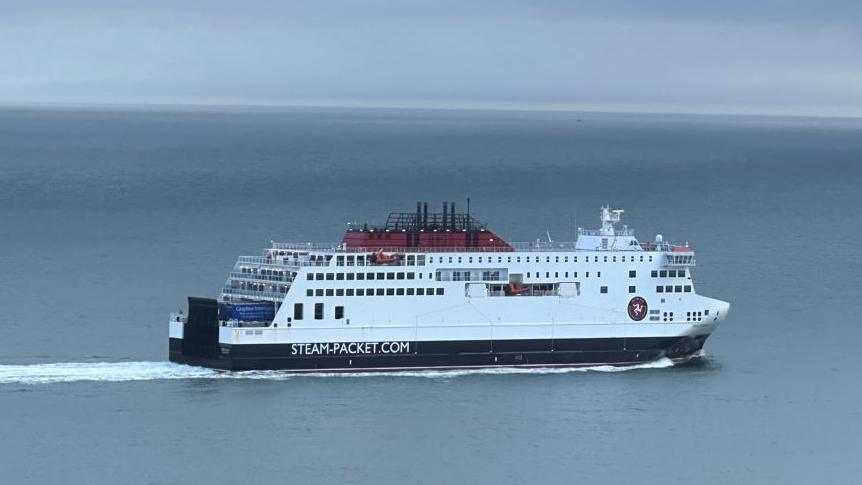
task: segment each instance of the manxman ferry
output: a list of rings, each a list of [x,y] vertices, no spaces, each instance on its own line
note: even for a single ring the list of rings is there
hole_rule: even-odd
[[[729,310],[729,303],[698,294],[694,282],[695,252],[691,245],[666,243],[659,234],[653,242],[639,241],[628,226],[618,227],[623,211],[602,207],[600,230],[579,230],[576,242],[508,243],[468,214],[455,211],[455,204],[444,203],[442,213],[429,213],[427,203],[418,203],[415,212],[392,213],[383,227],[349,225],[340,244],[272,244],[259,256],[239,256],[218,299],[189,297],[187,313],[172,313],[169,325],[170,361],[229,370],[275,369],[336,372],[452,368],[630,365],[665,358],[684,363],[698,353]]]

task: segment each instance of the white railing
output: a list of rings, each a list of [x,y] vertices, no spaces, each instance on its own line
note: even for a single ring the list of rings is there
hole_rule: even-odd
[[[236,288],[226,287],[222,289],[222,293],[233,296],[245,297],[255,299],[271,299],[275,301],[282,301],[286,294],[277,292],[259,291],[238,289]]]

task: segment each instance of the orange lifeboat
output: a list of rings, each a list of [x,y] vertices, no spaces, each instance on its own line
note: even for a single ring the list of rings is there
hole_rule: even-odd
[[[397,254],[384,254],[382,250],[371,254],[371,260],[372,264],[379,265],[389,265],[397,263],[401,258],[401,256]]]
[[[673,248],[673,252],[693,252],[694,250],[695,249],[687,244],[683,246],[676,246]]]
[[[509,283],[506,288],[506,294],[510,296],[517,296],[526,294],[530,292],[530,287],[522,285],[513,283]]]

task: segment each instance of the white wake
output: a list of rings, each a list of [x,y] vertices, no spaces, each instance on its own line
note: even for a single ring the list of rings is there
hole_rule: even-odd
[[[309,373],[293,373],[286,371],[261,371],[229,372],[165,362],[69,363],[53,363],[22,365],[0,365],[0,384],[44,384],[87,381],[96,382],[115,382],[190,379],[262,379],[281,380],[300,377],[346,377],[383,376],[441,378],[449,378],[472,375],[531,374],[555,374],[577,372],[619,372],[637,369],[649,369],[670,367],[674,364],[668,359],[662,359],[653,362],[623,367],[606,365],[586,367],[544,368],[496,368],[378,372],[336,373],[329,372]]]

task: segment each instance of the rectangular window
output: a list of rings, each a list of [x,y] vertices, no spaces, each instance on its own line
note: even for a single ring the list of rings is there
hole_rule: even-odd
[[[396,295],[399,296],[403,296],[404,294],[404,288],[397,288],[396,291]]]
[[[676,285],[674,288],[674,292],[681,292],[683,291],[683,287],[680,285]]]
[[[346,289],[346,296],[354,296],[354,290],[353,288],[350,288]]]
[[[608,287],[606,286],[601,286],[600,289],[600,293],[604,294],[608,293]]]
[[[665,287],[665,291],[666,293],[670,293],[673,292],[673,286],[671,285],[666,285]]]
[[[409,272],[406,274],[406,278],[409,280],[411,280],[415,279],[415,273],[411,272]]]
[[[375,294],[375,292],[373,288],[367,288],[366,291],[366,295],[364,296],[374,296]]]
[[[387,280],[391,280],[395,279],[395,274],[394,272],[390,272],[386,274],[386,278]]]
[[[365,291],[363,288],[360,288],[356,289],[356,296],[365,296]]]
[[[628,288],[628,292],[631,293],[636,293],[636,287],[634,286],[629,286]]]
[[[686,270],[682,269],[678,270],[678,277],[684,278],[685,276],[686,278]]]
[[[355,274],[353,273],[347,273],[346,275],[346,279],[349,280],[354,280]]]
[[[364,280],[365,278],[365,274],[363,273],[357,273],[356,275],[356,279],[359,280]]]
[[[336,276],[336,280],[344,280],[344,273],[337,273]]]
[[[326,296],[333,296],[334,294],[334,290],[332,289],[326,289]]]
[[[317,320],[321,320],[323,319],[324,311],[324,304],[322,303],[315,303],[314,310],[314,318]]]
[[[334,274],[332,273],[326,273],[326,280],[334,280]]]
[[[656,292],[659,293],[663,293],[664,289],[664,287],[662,286],[657,286],[656,288]]]
[[[667,277],[667,271],[665,270],[661,270],[659,274],[661,275],[659,276],[663,278]]]
[[[324,274],[322,273],[316,273],[315,276],[315,280],[323,280],[324,278]]]
[[[367,273],[366,275],[366,279],[369,280],[374,280],[375,278],[375,273]]]
[[[656,270],[652,270],[651,273],[651,277],[657,277],[658,275],[658,271]]]
[[[342,306],[335,306],[335,319],[343,319],[344,317],[344,307]]]
[[[629,273],[629,277],[631,278],[635,278],[636,276],[636,270],[630,270]]]
[[[424,296],[425,292],[425,289],[423,288],[417,288],[416,290],[416,294],[419,296]]]
[[[314,274],[312,273],[307,273],[307,280],[313,280],[314,278]]]
[[[322,289],[319,289],[315,290],[315,295],[318,296],[323,296],[324,294],[324,290]]]
[[[434,294],[434,288],[427,288],[426,291],[426,296],[433,296]]]
[[[441,296],[439,295],[444,295],[444,288],[437,288],[436,291],[436,295]]]
[[[398,280],[402,280],[405,279],[405,273],[403,272],[398,272],[397,274],[397,278]]]
[[[385,275],[383,272],[380,272],[376,273],[376,279],[379,280],[383,280],[385,279]]]
[[[306,294],[307,297],[309,297],[313,296],[313,290],[311,289],[307,289]]]
[[[295,303],[294,305],[293,318],[295,320],[302,320],[303,318],[303,304],[301,303]]]
[[[668,276],[674,278],[676,277],[676,270],[671,270],[668,272]]]
[[[415,289],[413,288],[407,288],[406,290],[406,294],[409,296],[413,296],[415,293]]]
[[[336,296],[344,296],[344,289],[340,288],[336,289]]]
[[[689,293],[691,292],[692,287],[690,285],[686,285],[685,287],[684,285],[684,292]]]
[[[386,291],[386,295],[389,296],[393,296],[395,293],[394,288],[387,288]]]

